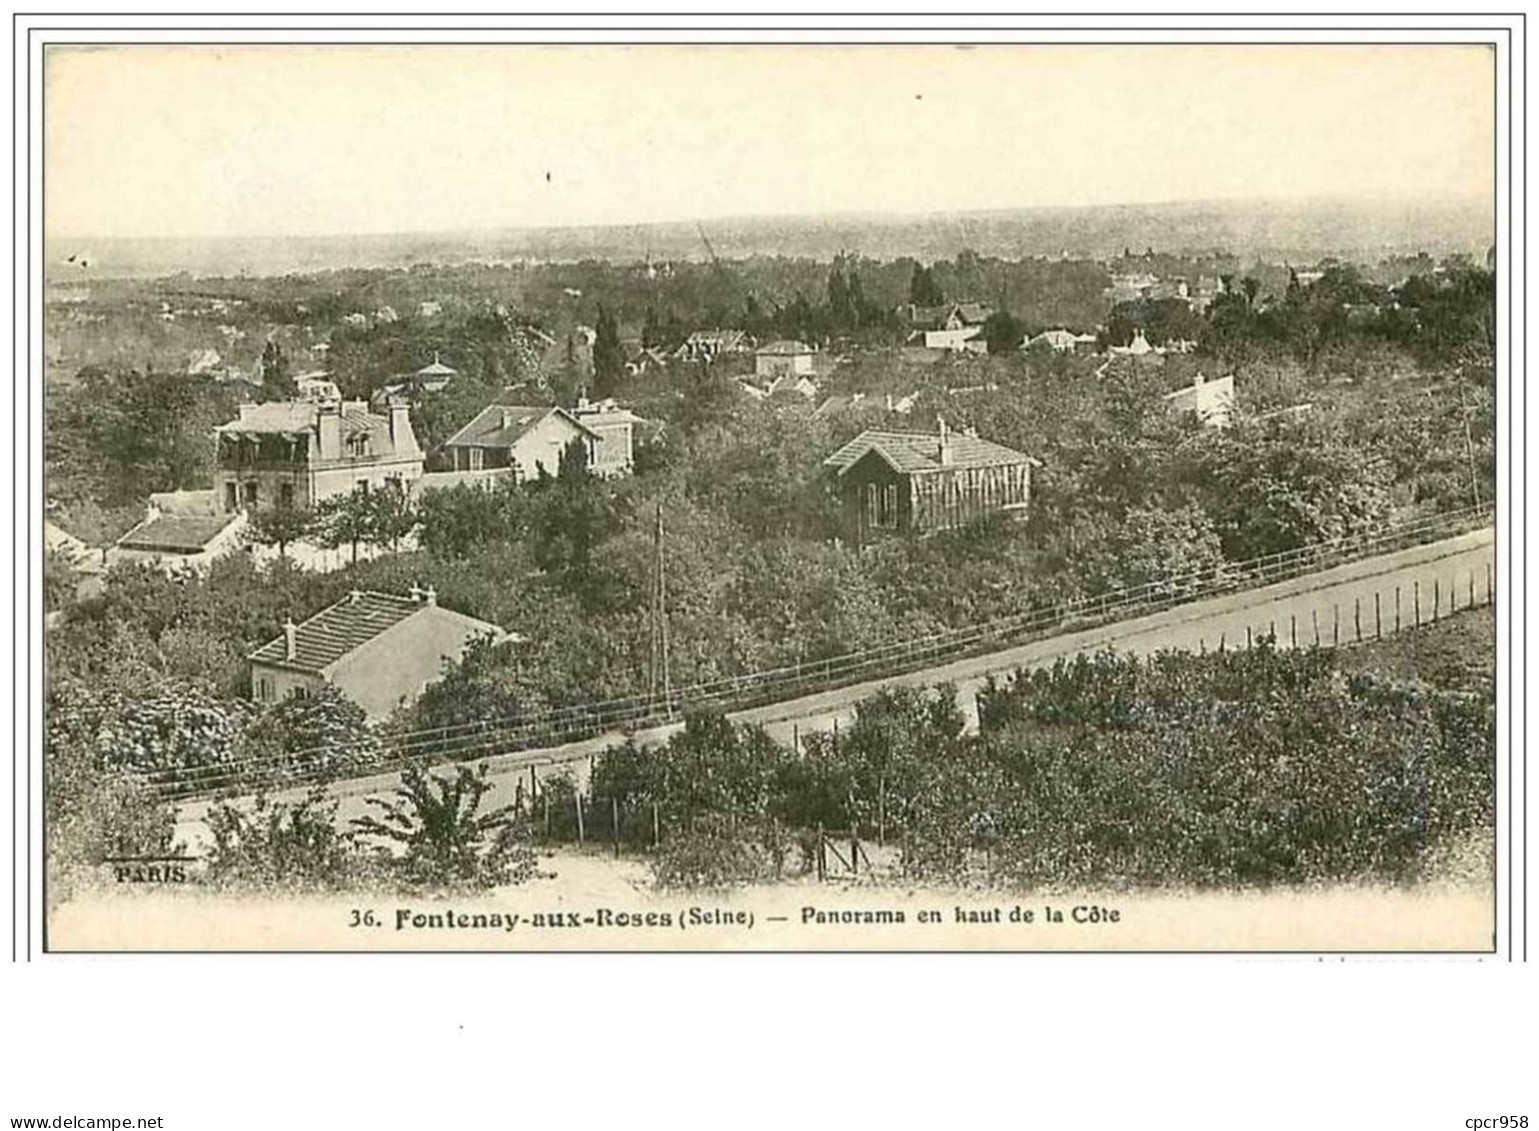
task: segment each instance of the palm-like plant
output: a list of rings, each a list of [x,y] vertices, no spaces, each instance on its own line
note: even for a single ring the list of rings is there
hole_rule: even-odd
[[[414,886],[483,888],[522,882],[534,876],[534,853],[519,839],[515,811],[511,805],[480,813],[484,796],[492,789],[484,763],[477,767],[459,766],[451,778],[432,774],[415,765],[403,769],[395,800],[369,798],[382,812],[353,820],[358,834],[374,836],[401,848],[395,862],[403,879]]]

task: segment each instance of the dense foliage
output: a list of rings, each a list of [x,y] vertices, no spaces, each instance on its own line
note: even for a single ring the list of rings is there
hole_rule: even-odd
[[[1493,820],[1495,717],[1489,682],[1450,690],[1343,672],[1335,652],[1280,652],[1264,641],[1252,650],[1200,656],[1168,652],[1145,660],[1108,653],[992,681],[979,696],[981,734],[965,735],[952,689],[892,689],[859,705],[854,723],[837,735],[810,736],[801,755],[774,745],[758,730],[699,715],[663,747],[646,752],[629,745],[606,751],[594,769],[592,792],[600,811],[612,798],[625,816],[621,827],[646,827],[646,807],[662,815],[662,877],[671,883],[762,879],[777,872],[794,830],[843,829],[902,844],[905,875],[930,881],[991,883],[1014,887],[1230,886],[1405,879],[1417,874],[1427,854]]]

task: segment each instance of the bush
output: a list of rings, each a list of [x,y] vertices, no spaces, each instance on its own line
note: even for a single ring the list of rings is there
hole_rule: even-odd
[[[227,802],[211,809],[206,820],[214,842],[207,855],[209,883],[231,886],[264,888],[281,887],[334,889],[358,887],[376,872],[350,832],[339,832],[335,822],[339,801],[327,798],[325,786],[317,784],[296,804],[278,803],[259,793],[249,813]]]
[[[716,889],[777,878],[780,870],[773,850],[756,840],[742,835],[725,816],[713,814],[696,820],[690,828],[669,836],[664,842],[655,863],[656,882],[663,888],[696,889]]]
[[[480,889],[525,882],[535,876],[534,855],[525,842],[512,806],[480,813],[483,796],[492,789],[484,762],[475,769],[460,765],[451,777],[435,775],[416,765],[403,770],[395,802],[370,797],[369,803],[381,809],[381,815],[358,818],[353,823],[358,834],[376,837],[387,843],[380,858],[398,881],[411,888]]]

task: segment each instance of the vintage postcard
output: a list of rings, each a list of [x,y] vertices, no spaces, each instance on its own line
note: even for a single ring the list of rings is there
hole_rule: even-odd
[[[42,261],[41,670],[31,686],[41,721],[47,951],[468,950],[924,950],[1495,953],[1506,699],[1498,663],[1504,390],[1498,52],[1487,42],[1156,43],[1111,43],[54,43],[41,51]]]

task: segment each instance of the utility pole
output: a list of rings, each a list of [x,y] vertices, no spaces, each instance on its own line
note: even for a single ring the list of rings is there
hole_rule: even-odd
[[[663,548],[663,530],[662,505],[660,501],[657,505],[654,538],[655,547],[654,582],[651,611],[650,699],[656,705],[661,688],[663,710],[666,716],[671,717],[672,703],[670,659]]]
[[[1463,372],[1462,367],[1455,374],[1462,412],[1473,503],[1478,508],[1480,504],[1476,463],[1473,448],[1469,410],[1466,400],[1462,377]]]

